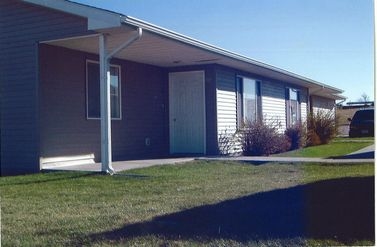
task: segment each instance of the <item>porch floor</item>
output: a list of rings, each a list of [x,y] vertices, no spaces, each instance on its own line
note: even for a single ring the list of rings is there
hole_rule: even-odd
[[[112,162],[112,165],[116,173],[121,171],[134,169],[161,165],[172,164],[182,163],[192,161],[196,158],[186,157],[184,158],[174,158],[158,159],[138,160],[116,161]],[[101,163],[96,163],[94,164],[84,164],[68,166],[64,166],[54,167],[46,169],[41,169],[45,171],[47,170],[62,171],[80,171],[101,172]]]

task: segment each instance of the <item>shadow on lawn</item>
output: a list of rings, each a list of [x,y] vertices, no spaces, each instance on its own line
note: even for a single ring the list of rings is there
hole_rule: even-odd
[[[373,151],[367,151],[369,152],[364,152],[360,153],[352,154],[341,156],[330,157],[330,158],[337,159],[374,159],[375,157],[375,152]]]
[[[356,240],[365,240],[374,241],[374,177],[357,177],[328,180],[294,187],[255,194],[237,199],[221,202],[217,204],[202,206],[167,215],[156,217],[150,221],[128,225],[116,230],[95,234],[90,237],[94,241],[118,241],[135,237],[150,235],[158,235],[170,240],[183,239],[188,239],[204,240],[222,238],[243,242],[258,240],[288,239],[298,237],[320,239],[332,239],[348,245]]]

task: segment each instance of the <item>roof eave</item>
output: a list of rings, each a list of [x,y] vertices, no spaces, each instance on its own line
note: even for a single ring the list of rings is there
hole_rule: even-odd
[[[306,85],[306,87],[316,89],[323,88],[336,98],[342,98],[344,97],[337,95],[343,93],[343,90],[324,84],[277,67],[251,59],[247,57],[218,47],[192,38],[175,32],[158,26],[139,19],[114,12],[65,0],[22,0],[29,3],[30,3],[65,12],[87,18],[88,22],[88,30],[91,30],[101,32],[104,30],[111,28],[117,28],[125,25],[142,28],[150,32],[166,38],[186,44],[224,57],[224,58],[243,63],[248,66],[256,66],[291,78],[295,81],[300,81]]]
[[[172,31],[158,26],[136,18],[128,16],[122,16],[121,19],[122,23],[133,26],[142,28],[156,34],[176,40],[199,48],[233,59],[255,66],[257,66],[295,78],[304,82],[309,86],[313,86],[317,88],[325,88],[333,92],[333,94],[340,94],[344,92],[343,90],[318,82],[283,69],[274,66],[269,64],[260,62],[239,54],[226,50],[192,38]],[[343,97],[341,96],[335,96],[338,97]]]

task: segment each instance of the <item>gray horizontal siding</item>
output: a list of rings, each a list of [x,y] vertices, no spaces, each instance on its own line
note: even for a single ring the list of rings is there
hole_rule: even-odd
[[[100,120],[86,120],[86,59],[97,60],[97,56],[67,49],[44,45],[40,48],[41,56],[41,112],[41,157],[48,158],[63,156],[74,156],[94,154],[96,161],[100,161]],[[121,66],[121,86],[122,120],[112,120],[112,154],[114,160],[155,157],[160,157],[168,155],[167,77],[167,72],[161,68],[120,60],[116,60],[111,62]],[[150,146],[145,145],[145,138],[150,138]],[[59,56],[59,60],[53,59]]]
[[[217,100],[217,114],[218,144],[219,152],[222,154],[232,154],[241,152],[241,145],[239,136],[235,135],[237,128],[237,103],[236,80],[236,76],[234,72],[223,70],[216,70]]]
[[[304,123],[307,121],[308,105],[306,102],[301,102],[301,122]]]
[[[218,133],[226,130],[231,131],[235,131],[237,127],[237,109],[235,79],[235,74],[227,71],[218,70],[216,73],[217,83],[217,117]]]
[[[38,97],[39,93],[38,68],[38,41],[71,36],[85,33],[87,24],[85,20],[81,18],[14,0],[1,0],[0,5],[0,55],[1,59],[0,68],[1,82],[0,86],[1,98],[1,168],[1,175],[35,172],[39,170],[39,124]]]
[[[308,99],[307,90],[302,89],[300,92],[300,96],[301,110],[301,121],[302,123],[306,123],[307,119],[308,111],[309,111],[308,106]]]
[[[318,111],[331,112],[334,114],[335,114],[335,100],[321,97],[317,96],[312,96],[312,106],[313,113],[317,113]]]
[[[280,132],[284,131],[286,127],[286,115],[285,92],[285,88],[283,84],[274,83],[265,81],[261,82],[261,89],[262,97],[261,95],[262,107],[262,112],[263,118],[266,122],[271,124],[278,125]]]

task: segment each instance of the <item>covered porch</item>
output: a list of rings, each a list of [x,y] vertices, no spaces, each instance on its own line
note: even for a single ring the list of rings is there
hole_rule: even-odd
[[[126,155],[121,155],[122,150],[114,151],[114,143],[129,142],[128,146],[139,145],[139,149],[128,148],[128,152],[160,157],[166,157],[174,153],[172,134],[172,127],[177,119],[171,115],[170,103],[175,99],[171,98],[170,74],[174,72],[191,71],[203,71],[203,97],[202,102],[204,110],[201,130],[203,141],[201,154],[212,154],[217,148],[216,109],[216,78],[208,67],[213,65],[222,66],[272,79],[278,81],[287,81],[306,88],[313,94],[325,95],[336,99],[339,90],[295,74],[248,58],[199,41],[130,17],[123,16],[119,27],[115,27],[92,30],[86,35],[54,40],[41,41],[39,45],[49,47],[45,49],[60,49],[66,54],[75,54],[77,66],[85,66],[86,60],[98,60],[100,71],[100,117],[97,122],[88,123],[90,131],[101,133],[100,139],[94,134],[88,136],[86,124],[81,126],[81,134],[85,135],[89,143],[100,143],[99,147],[88,146],[84,152],[70,153],[65,147],[60,147],[61,153],[57,152],[44,153],[44,148],[50,148],[50,144],[59,140],[43,142],[44,138],[51,139],[54,129],[53,125],[47,126],[43,125],[44,117],[43,113],[51,110],[49,106],[43,104],[42,98],[41,131],[46,128],[53,131],[49,133],[42,133],[41,164],[44,159],[56,156],[95,155],[91,163],[99,162],[94,159],[100,157],[102,172],[113,173],[112,161],[115,156],[117,160],[127,159]],[[112,120],[111,109],[112,64],[120,67],[119,78],[119,92],[126,96],[121,98],[120,108],[121,113],[127,108],[132,114],[121,114],[121,118]],[[134,128],[124,132],[120,138],[117,129],[130,128],[122,123],[132,121]],[[86,102],[86,111],[88,111],[88,95],[87,88],[80,87],[82,97],[85,92]],[[79,83],[85,82],[85,75],[81,70],[81,75],[73,80]],[[142,99],[146,97],[142,92],[150,93],[148,102],[152,105],[145,105]],[[129,80],[134,81],[134,88],[130,91],[127,84]],[[152,121],[153,123],[142,123],[136,118],[140,116],[145,121]],[[131,100],[140,102],[131,109]],[[60,64],[67,67],[70,57]],[[141,83],[137,76],[142,76],[145,83]],[[86,117],[88,121],[88,112],[80,113]],[[42,63],[40,70],[45,70]],[[147,130],[150,134],[141,133]],[[46,65],[50,62],[42,60]],[[46,75],[42,73],[42,81]],[[137,75],[131,74],[137,70]],[[132,135],[138,137],[133,140]],[[66,73],[71,73],[68,68]],[[157,147],[152,150],[151,146]],[[133,68],[131,73],[129,67]]]

